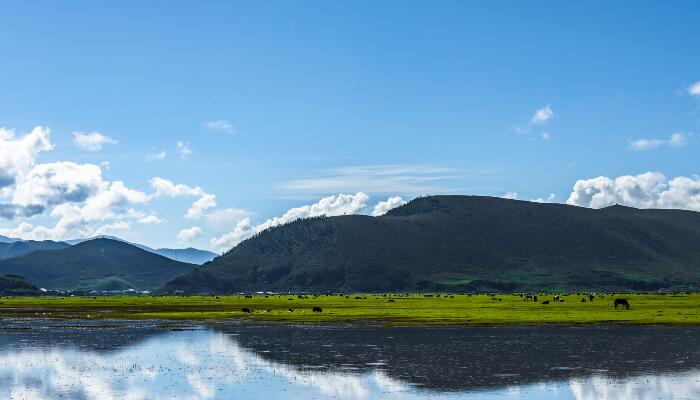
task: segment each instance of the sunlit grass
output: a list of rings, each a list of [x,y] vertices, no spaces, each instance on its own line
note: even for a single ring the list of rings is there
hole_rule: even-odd
[[[198,320],[221,319],[239,319],[296,323],[335,323],[350,322],[398,325],[407,324],[519,324],[542,323],[584,324],[595,323],[660,324],[700,324],[700,294],[660,295],[606,295],[589,302],[587,296],[574,294],[562,297],[565,301],[542,305],[542,300],[552,300],[553,295],[539,295],[539,302],[525,301],[518,295],[459,295],[427,297],[423,295],[386,295],[323,296],[299,298],[295,296],[254,296],[250,298],[239,296],[213,297],[209,296],[163,297],[140,296],[90,297],[0,298],[0,316],[82,319],[185,319]],[[630,310],[613,309],[614,298],[627,298],[632,306]],[[323,312],[313,312],[312,307],[321,307]],[[253,313],[243,313],[242,308],[252,309]]]

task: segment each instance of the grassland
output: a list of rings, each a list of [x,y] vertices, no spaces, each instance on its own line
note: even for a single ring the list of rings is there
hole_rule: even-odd
[[[415,295],[402,295],[309,296],[301,298],[297,296],[230,296],[217,298],[209,296],[165,297],[149,296],[0,298],[0,317],[27,317],[69,319],[144,319],[209,320],[232,319],[289,323],[376,323],[388,325],[401,325],[538,324],[542,323],[575,324],[610,323],[631,324],[700,324],[700,294],[659,295],[641,294],[597,297],[592,301],[581,302],[582,295],[563,296],[564,301],[543,305],[542,300],[552,300],[553,295],[539,296],[539,302],[527,301],[516,295],[449,295]],[[613,309],[613,299],[626,297],[631,305],[631,310]],[[313,307],[322,307],[322,312],[312,312]],[[243,308],[252,309],[251,313],[242,312]]]

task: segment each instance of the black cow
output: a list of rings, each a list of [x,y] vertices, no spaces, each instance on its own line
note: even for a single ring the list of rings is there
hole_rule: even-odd
[[[550,304],[550,301],[548,300],[544,301],[540,304]]]
[[[252,313],[252,310],[249,308],[244,307],[240,310],[244,313]]]
[[[313,307],[312,312],[320,312],[318,313],[322,312],[322,308],[320,307]]]
[[[616,309],[619,307],[617,306],[621,306],[625,309],[628,310],[630,309],[630,305],[627,299],[615,299],[614,302],[614,308]]]

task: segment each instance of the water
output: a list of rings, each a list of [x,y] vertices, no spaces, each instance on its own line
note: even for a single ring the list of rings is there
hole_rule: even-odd
[[[288,326],[234,323],[205,326],[189,324],[174,325],[157,321],[131,322],[48,321],[0,319],[0,399],[406,399],[700,399],[700,327],[635,327],[613,326],[579,327],[467,327],[443,328],[403,327],[399,328]]]

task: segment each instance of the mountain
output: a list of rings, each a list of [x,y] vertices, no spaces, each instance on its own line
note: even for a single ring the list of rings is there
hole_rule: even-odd
[[[96,239],[58,250],[39,250],[22,256],[0,261],[0,274],[15,274],[23,276],[41,287],[49,289],[116,290],[134,289],[139,290],[149,290],[161,287],[167,282],[178,276],[193,270],[196,265],[179,262],[148,252],[130,244],[109,239]]]
[[[0,243],[11,243],[19,241],[21,241],[21,239],[12,238],[0,235]]]
[[[15,275],[0,275],[0,296],[34,295],[36,295],[40,293],[39,289],[33,284],[22,277]]]
[[[700,213],[680,210],[639,209],[617,206],[600,209],[591,209],[559,204],[545,204],[478,196],[430,196],[416,199],[379,217],[354,215],[305,219],[269,229],[243,242],[228,252],[202,267],[172,281],[165,288],[170,291],[221,293],[256,290],[285,291],[289,290],[361,292],[406,291],[476,291],[585,290],[604,291],[674,289],[697,290],[700,278]]]
[[[206,262],[213,260],[218,254],[211,252],[194,248],[178,249],[161,248],[155,249],[141,244],[130,242],[114,236],[101,236],[85,239],[71,239],[64,242],[74,245],[87,241],[97,239],[108,239],[123,242],[140,248],[143,250],[169,258],[176,261],[200,265]]]
[[[24,255],[36,250],[53,250],[66,248],[71,246],[68,244],[63,242],[45,241],[15,241],[17,242],[4,243],[0,242],[0,259],[5,259]]]
[[[190,247],[185,249],[177,249],[159,248],[152,251],[152,252],[177,261],[200,265],[212,260],[219,255],[218,254],[211,252]]]

